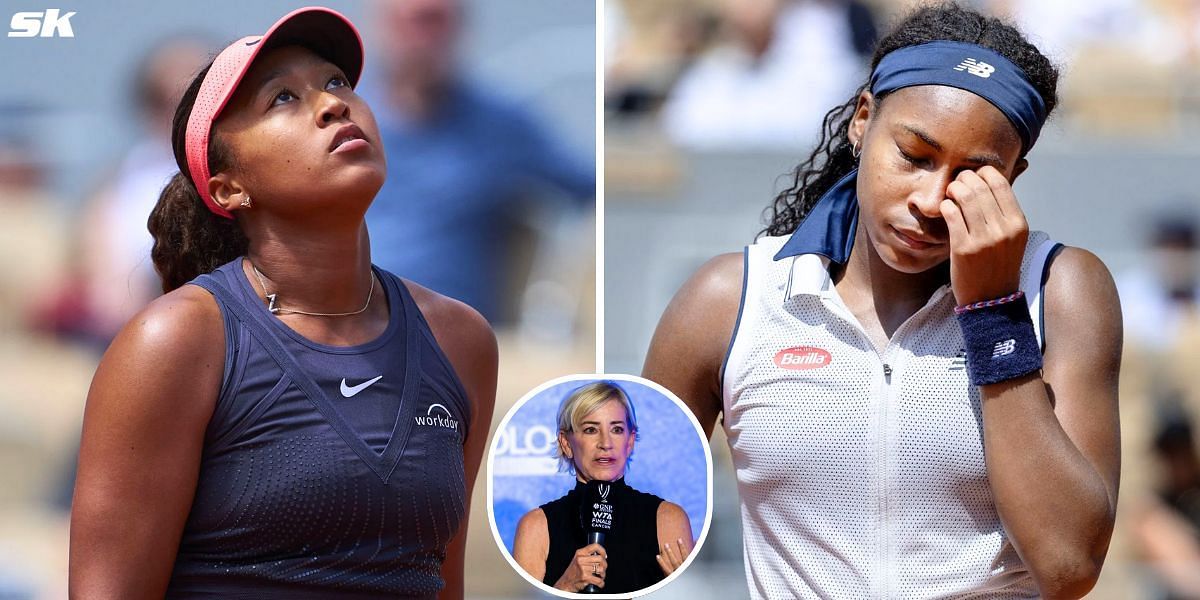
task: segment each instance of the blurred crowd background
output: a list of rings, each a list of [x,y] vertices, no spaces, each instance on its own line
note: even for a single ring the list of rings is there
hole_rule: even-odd
[[[295,0],[180,2],[125,1],[105,4],[66,0],[47,4],[0,0],[0,22],[7,24],[14,13],[56,7],[70,18],[72,38],[0,38],[0,223],[0,600],[65,598],[69,508],[82,412],[91,375],[110,339],[128,318],[161,292],[149,258],[148,215],[167,179],[177,170],[170,150],[169,125],[179,96],[190,79],[221,47],[243,36],[261,33],[282,14],[314,2]],[[367,216],[375,264],[475,306],[496,327],[502,359],[495,423],[522,394],[552,377],[595,370],[595,289],[596,5],[586,1],[381,0],[320,2],[346,14],[362,32],[368,59],[358,91],[367,98],[381,127],[390,175]],[[471,510],[467,587],[469,597],[521,597],[529,587],[505,563],[489,532],[482,470]]]
[[[1090,598],[1200,598],[1200,467],[1194,433],[1200,414],[1200,233],[1200,190],[1194,180],[1200,155],[1200,1],[1185,0],[963,0],[966,6],[1013,19],[1061,68],[1060,105],[1028,159],[1032,165],[1014,186],[1033,228],[1100,255],[1118,281],[1124,311],[1125,343],[1121,395],[1123,471],[1116,531],[1102,575]],[[790,180],[788,174],[814,148],[824,113],[848,100],[865,79],[874,42],[916,2],[887,0],[604,0],[605,256],[605,367],[610,372],[640,373],[649,340],[666,304],[688,276],[713,255],[739,251],[762,231],[764,210]],[[736,483],[723,434],[719,427],[712,443],[715,459],[713,527],[695,565],[656,597],[746,597]]]

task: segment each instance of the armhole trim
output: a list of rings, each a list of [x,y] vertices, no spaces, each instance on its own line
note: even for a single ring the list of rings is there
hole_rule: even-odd
[[[1038,308],[1039,319],[1038,324],[1042,352],[1045,353],[1046,343],[1045,318],[1045,298],[1044,289],[1049,277],[1050,266],[1057,256],[1066,247],[1063,243],[1054,242],[1054,244],[1050,249],[1044,261],[1041,275],[1039,283]]]
[[[741,327],[747,298],[747,292],[750,274],[750,268],[749,259],[750,249],[747,245],[743,250],[743,280],[737,317],[724,356],[719,376],[719,383],[722,396],[722,405],[724,405],[724,397],[726,393],[726,370],[736,342],[738,338],[738,333]]]
[[[1056,255],[1065,245],[1048,238],[1035,248],[1027,271],[1022,278],[1021,290],[1025,292],[1026,300],[1033,323],[1040,350],[1044,353],[1046,346],[1046,341],[1044,317],[1044,287],[1048,278],[1049,266]]]

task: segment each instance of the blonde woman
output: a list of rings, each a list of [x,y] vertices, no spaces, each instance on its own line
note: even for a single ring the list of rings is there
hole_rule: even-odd
[[[590,585],[606,593],[629,593],[653,585],[678,568],[690,552],[693,543],[688,515],[679,505],[629,487],[623,480],[638,436],[636,412],[627,394],[612,382],[600,381],[580,387],[563,401],[558,412],[558,454],[560,469],[576,476],[576,486],[564,496],[530,511],[519,522],[514,543],[514,558],[529,574],[558,589],[577,593]],[[589,481],[612,482],[608,498],[615,507],[612,526],[603,543],[587,544],[587,535],[579,517],[586,486]]]

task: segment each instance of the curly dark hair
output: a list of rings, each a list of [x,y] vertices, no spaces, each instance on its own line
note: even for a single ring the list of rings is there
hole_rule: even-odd
[[[1058,103],[1057,91],[1058,69],[1012,25],[952,3],[921,7],[899,23],[890,34],[880,40],[873,55],[870,65],[872,72],[883,57],[897,49],[940,40],[973,43],[997,52],[1019,67],[1044,100],[1048,116]],[[848,137],[848,131],[859,96],[869,84],[864,83],[845,104],[835,107],[825,115],[818,144],[811,154],[793,170],[791,186],[777,195],[773,203],[763,214],[770,219],[760,235],[780,236],[793,232],[819,199],[841,178],[852,170],[856,164]],[[886,93],[874,98],[877,103],[882,101]]]
[[[163,190],[147,221],[148,228],[154,239],[151,256],[155,268],[161,279],[164,293],[172,291],[199,275],[207,273],[247,252],[249,243],[236,220],[218,216],[208,209],[190,178],[185,148],[187,123],[202,83],[211,66],[211,62],[192,79],[177,107],[172,122],[172,145],[175,159],[180,171],[173,176]],[[210,172],[215,173],[233,166],[233,158],[228,148],[214,134],[210,137],[208,157]]]

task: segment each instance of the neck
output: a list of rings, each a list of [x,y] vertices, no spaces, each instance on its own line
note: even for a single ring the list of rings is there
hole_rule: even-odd
[[[362,308],[371,290],[372,280],[369,240],[364,222],[356,228],[312,230],[298,231],[288,223],[279,222],[252,234],[248,255],[250,261],[262,274],[266,282],[266,293],[277,294],[276,303],[286,309],[334,313],[355,311]],[[252,281],[258,281],[247,265],[247,270]]]
[[[874,313],[889,336],[909,317],[925,305],[936,290],[948,281],[948,265],[940,265],[921,273],[911,274],[898,271],[887,265],[876,251],[861,220],[855,235],[854,246],[847,264],[838,272],[834,272],[834,283],[840,295],[855,314]]]

